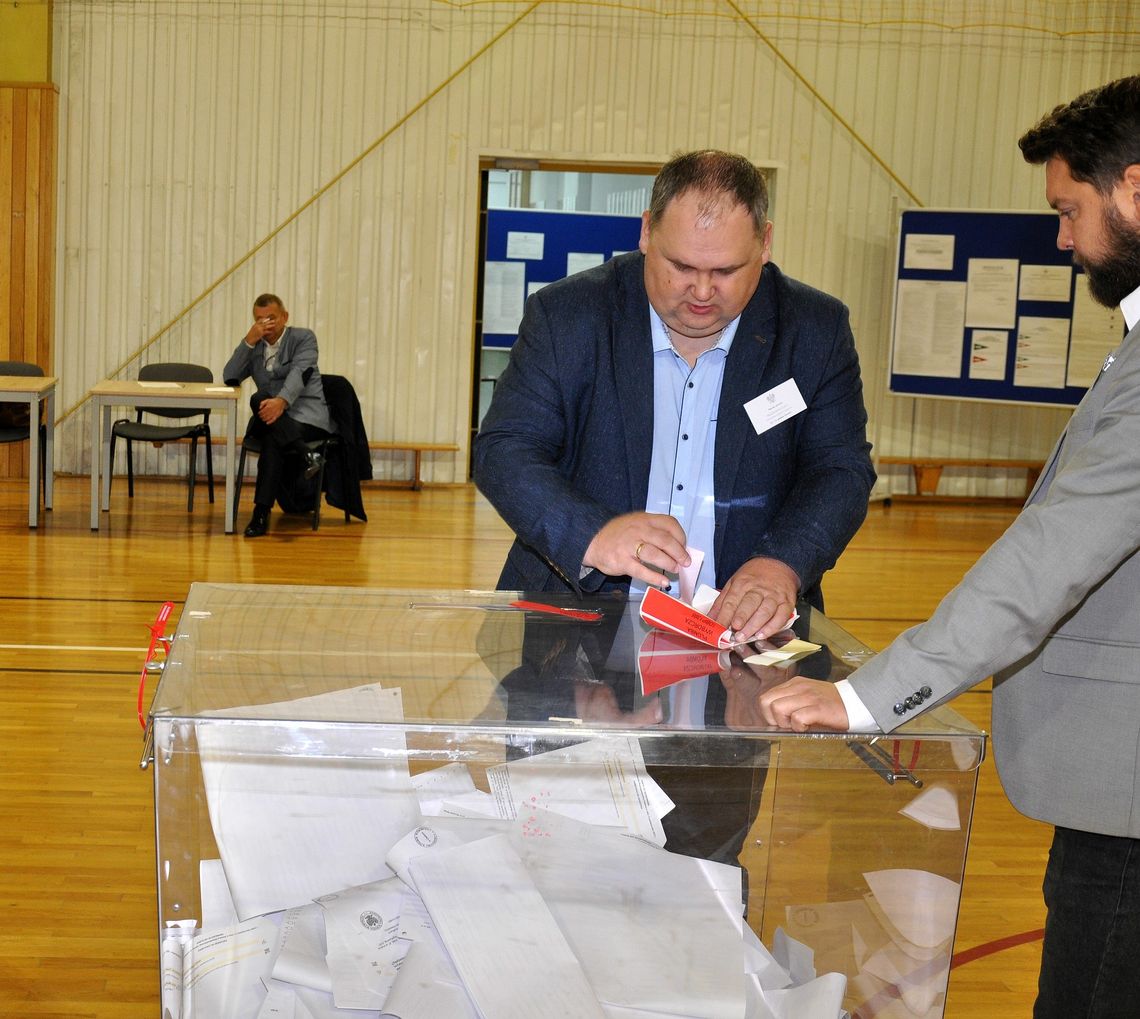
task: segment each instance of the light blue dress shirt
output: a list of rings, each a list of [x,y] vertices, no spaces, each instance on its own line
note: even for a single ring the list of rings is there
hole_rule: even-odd
[[[714,462],[717,415],[726,359],[739,322],[739,317],[728,324],[713,347],[699,355],[693,368],[674,348],[664,323],[650,306],[654,375],[653,445],[646,506],[646,512],[671,515],[683,526],[689,547],[699,549],[705,553],[697,583],[714,586],[716,576],[713,549],[715,526]],[[645,584],[634,580],[630,595],[644,594]]]

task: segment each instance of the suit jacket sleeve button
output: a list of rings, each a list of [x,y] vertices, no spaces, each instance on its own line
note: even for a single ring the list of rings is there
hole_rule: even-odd
[[[923,699],[929,699],[932,695],[932,689],[928,686],[923,686],[920,691]]]
[[[893,710],[895,714],[900,716],[906,713],[907,709],[905,705],[901,701],[893,706]]]
[[[913,695],[906,697],[904,703],[908,709],[912,709],[916,707],[918,703]]]

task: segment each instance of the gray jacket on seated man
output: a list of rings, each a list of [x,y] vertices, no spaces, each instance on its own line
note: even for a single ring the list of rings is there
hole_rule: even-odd
[[[254,513],[244,532],[246,537],[259,537],[267,533],[269,513],[282,479],[287,455],[294,452],[301,458],[305,478],[314,476],[320,469],[320,457],[308,449],[305,442],[326,437],[333,429],[318,367],[318,340],[311,330],[288,326],[288,314],[279,296],[266,293],[256,298],[253,307],[254,322],[225,366],[223,377],[226,385],[237,385],[251,376],[257,386],[250,403],[253,414],[247,434],[260,442]]]

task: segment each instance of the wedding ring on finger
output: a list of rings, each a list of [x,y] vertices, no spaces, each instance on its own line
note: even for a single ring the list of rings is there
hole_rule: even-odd
[[[640,563],[645,564],[641,557],[641,552],[645,544],[645,541],[639,541],[635,549],[634,554],[634,558]]]

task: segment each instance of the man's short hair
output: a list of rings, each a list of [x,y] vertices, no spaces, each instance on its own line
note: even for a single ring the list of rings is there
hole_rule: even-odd
[[[762,233],[767,221],[768,197],[766,182],[762,171],[743,156],[717,150],[702,150],[676,155],[661,169],[654,182],[649,211],[649,222],[652,227],[659,222],[670,202],[691,190],[714,196],[726,196],[735,204],[744,205],[751,214],[757,235]]]
[[[279,307],[284,311],[285,307],[282,301],[277,295],[270,293],[264,293],[255,298],[253,305],[254,309],[266,307],[270,305],[275,305]]]
[[[1065,161],[1074,180],[1091,184],[1103,195],[1109,195],[1129,165],[1140,163],[1140,75],[1119,79],[1083,93],[1068,103],[1058,106],[1019,139],[1019,146],[1027,163],[1040,164],[1056,157]]]

